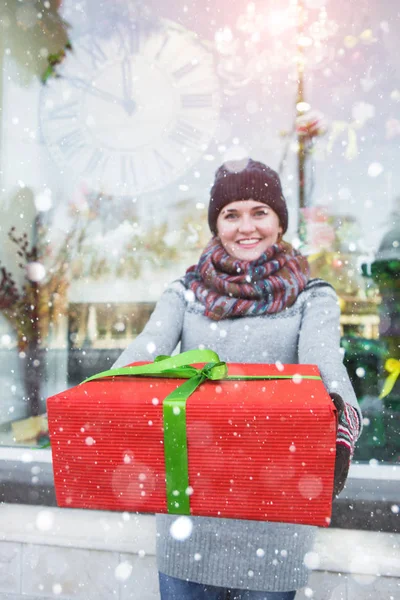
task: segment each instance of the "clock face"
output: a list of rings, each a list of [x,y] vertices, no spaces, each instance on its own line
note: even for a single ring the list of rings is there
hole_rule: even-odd
[[[141,32],[139,27],[131,24],[117,28],[110,39],[103,40],[89,33],[73,42],[73,49],[57,70],[61,77],[49,79],[42,92],[40,118],[42,137],[52,156],[65,172],[76,174],[97,191],[116,196],[136,195],[161,188],[178,178],[203,155],[217,126],[220,103],[218,84],[211,52],[198,41],[196,35],[169,21],[163,21],[163,26],[151,32]]]

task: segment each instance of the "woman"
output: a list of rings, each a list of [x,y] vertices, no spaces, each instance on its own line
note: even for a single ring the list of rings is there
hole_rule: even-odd
[[[198,264],[188,269],[184,277],[172,283],[163,294],[144,330],[116,361],[114,368],[141,360],[153,360],[156,355],[172,353],[180,341],[180,351],[207,347],[215,350],[223,361],[249,363],[298,363],[317,364],[326,387],[339,411],[335,481],[335,494],[343,488],[361,421],[361,413],[340,354],[339,306],[335,290],[323,280],[310,280],[307,260],[281,239],[288,227],[288,213],[279,178],[273,170],[261,163],[251,160],[240,170],[224,165],[218,169],[211,192],[208,219],[213,237],[203,252]],[[305,555],[312,549],[315,527],[280,523],[198,517],[191,519],[193,527],[190,535],[184,540],[174,538],[169,529],[176,519],[173,515],[157,515],[157,555],[162,600],[262,600],[292,600],[297,590],[306,584],[308,576]]]

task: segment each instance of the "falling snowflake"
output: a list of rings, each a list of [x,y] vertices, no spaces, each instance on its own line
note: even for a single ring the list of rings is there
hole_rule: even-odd
[[[156,344],[155,346],[154,342],[149,342],[146,347],[147,350],[149,354],[153,354],[154,353],[156,349]]]
[[[35,206],[38,211],[45,212],[49,210],[52,206],[52,192],[49,188],[45,188],[42,192],[37,194],[34,199]]]
[[[367,120],[372,119],[375,115],[375,108],[373,105],[362,102],[357,102],[359,103],[354,104],[352,110],[352,114],[353,118],[361,124],[364,124]]]
[[[53,528],[55,517],[54,519],[54,515],[51,511],[45,510],[41,510],[37,515],[35,525],[36,523],[36,528],[40,531],[49,531]]]
[[[304,557],[303,562],[306,567],[311,570],[315,570],[319,568],[320,562],[320,558],[318,554],[318,553],[311,551],[306,553]]]
[[[123,561],[116,567],[114,572],[115,578],[119,581],[126,581],[131,576],[132,572],[133,569],[132,564],[127,561]]]
[[[372,162],[368,168],[368,175],[371,177],[378,177],[383,171],[384,170],[382,165],[380,163],[376,162],[373,163]]]
[[[26,265],[26,275],[29,280],[33,282],[40,282],[45,278],[46,274],[46,269],[41,263],[37,262],[31,262]]]
[[[170,534],[174,539],[179,541],[183,541],[190,537],[193,529],[193,523],[190,518],[185,516],[181,516],[176,519],[172,524],[170,528]]]
[[[193,302],[195,299],[195,295],[193,291],[191,290],[186,290],[184,295],[187,302]]]

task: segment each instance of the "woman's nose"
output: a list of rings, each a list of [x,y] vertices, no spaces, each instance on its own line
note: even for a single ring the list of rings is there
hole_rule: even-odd
[[[243,216],[240,220],[239,226],[238,230],[243,233],[248,232],[252,232],[256,229],[252,218],[251,217]]]

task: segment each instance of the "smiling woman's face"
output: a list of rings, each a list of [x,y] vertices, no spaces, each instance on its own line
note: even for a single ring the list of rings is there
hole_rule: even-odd
[[[248,200],[240,200],[230,203],[223,208],[218,216],[217,223],[217,232],[223,246],[230,256],[239,260],[253,261],[257,259],[271,246],[278,241],[279,234],[283,231],[277,215],[270,207],[265,204],[250,199]]]

